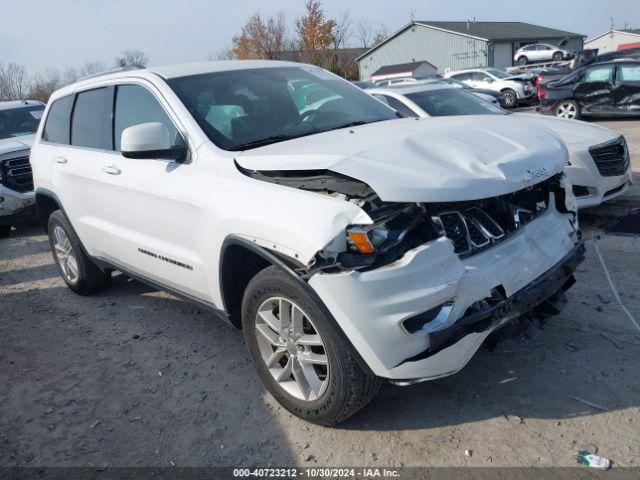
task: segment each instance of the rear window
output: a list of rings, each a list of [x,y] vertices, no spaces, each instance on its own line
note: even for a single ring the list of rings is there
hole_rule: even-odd
[[[113,88],[104,87],[79,93],[76,100],[72,118],[71,133],[71,141],[72,145],[101,149],[113,150],[112,131],[112,110]]]
[[[505,114],[505,111],[495,106],[491,103],[459,89],[449,88],[439,90],[431,90],[407,94],[407,97],[430,115],[434,117],[441,116],[475,115],[498,114]]]
[[[73,104],[73,94],[54,101],[49,110],[42,136],[42,139],[45,141],[62,144],[69,144],[70,136],[70,117]]]

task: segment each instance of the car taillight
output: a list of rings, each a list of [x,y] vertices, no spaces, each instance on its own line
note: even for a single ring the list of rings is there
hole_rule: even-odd
[[[542,80],[542,79],[541,75],[537,75],[535,79],[535,86],[537,91],[540,92],[540,88]]]

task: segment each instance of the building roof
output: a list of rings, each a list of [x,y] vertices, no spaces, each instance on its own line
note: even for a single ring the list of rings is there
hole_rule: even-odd
[[[414,62],[399,64],[389,65],[381,67],[370,75],[373,76],[390,75],[394,74],[405,73],[409,73],[413,72],[423,65],[427,65],[435,69],[437,69],[436,67],[427,61],[418,61]]]
[[[589,39],[585,42],[585,45],[590,43],[604,36],[616,33],[628,34],[636,36],[640,36],[640,29],[629,29],[623,30],[625,29],[621,30],[609,30],[601,34]]]
[[[496,22],[476,21],[464,22],[456,21],[452,22],[448,21],[416,21],[415,23],[475,37],[491,41],[504,40],[532,40],[556,38],[571,37],[581,38],[583,35],[562,30],[555,29],[522,22]]]
[[[456,34],[475,38],[487,41],[514,40],[540,40],[560,38],[584,38],[584,35],[536,25],[522,22],[448,21],[430,21],[413,21],[394,33],[382,42],[363,53],[356,60],[360,60],[386,43],[413,26],[418,25],[425,27],[438,29]]]
[[[365,48],[341,48],[336,50],[327,49],[325,52],[326,57],[327,56],[335,53],[338,57],[346,62],[353,62],[356,58],[364,53],[369,49]],[[297,62],[310,62],[310,57],[308,53],[300,50],[293,50],[291,51],[285,51],[280,53],[278,60]]]

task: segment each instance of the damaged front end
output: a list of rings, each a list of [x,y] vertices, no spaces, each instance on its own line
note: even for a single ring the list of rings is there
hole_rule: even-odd
[[[236,165],[242,173],[258,180],[308,191],[322,193],[358,205],[373,221],[367,224],[347,226],[344,233],[337,237],[317,253],[306,275],[309,277],[318,272],[333,273],[352,270],[365,271],[382,267],[398,260],[408,251],[442,237],[446,237],[451,242],[454,252],[462,258],[475,254],[507,239],[511,235],[546,211],[552,204],[559,212],[572,214],[572,221],[577,231],[577,216],[573,206],[574,198],[568,201],[563,174],[557,174],[541,182],[509,194],[477,200],[457,202],[419,203],[386,202],[381,200],[374,190],[365,183],[347,176],[328,170],[286,171],[251,171]]]
[[[511,193],[475,200],[431,202],[386,202],[364,182],[328,170],[263,172],[242,170],[245,175],[268,182],[330,196],[357,205],[371,222],[344,226],[340,233],[313,257],[301,274],[322,300],[375,374],[400,383],[411,383],[454,373],[464,366],[482,343],[494,332],[493,338],[517,335],[533,320],[541,321],[558,312],[563,302],[563,292],[572,285],[575,266],[582,261],[584,249],[580,241],[574,198],[562,174],[558,173]]]
[[[442,237],[446,237],[450,242],[455,253],[462,259],[475,254],[504,241],[521,228],[533,221],[551,207],[564,214],[570,213],[577,230],[577,216],[567,209],[567,201],[561,173],[537,184],[506,195],[464,202],[412,203],[383,202],[375,195],[369,194],[365,197],[346,196],[348,201],[355,201],[372,219],[372,224],[347,226],[343,242],[339,238],[317,254],[312,270],[330,273],[347,270],[367,271],[392,263],[400,258],[408,251]]]

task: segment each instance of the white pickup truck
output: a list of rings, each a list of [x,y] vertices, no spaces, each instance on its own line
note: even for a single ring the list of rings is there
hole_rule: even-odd
[[[45,107],[40,101],[16,101],[0,102],[0,238],[9,235],[13,225],[36,223],[35,206],[35,196],[33,188],[33,180],[29,158],[31,145]]]

